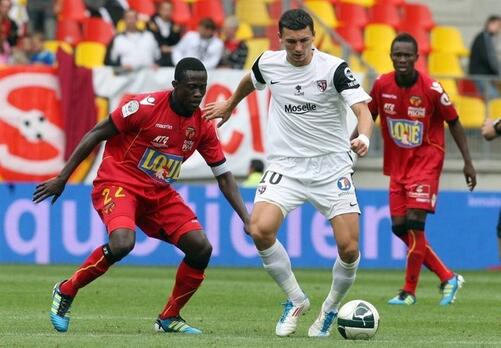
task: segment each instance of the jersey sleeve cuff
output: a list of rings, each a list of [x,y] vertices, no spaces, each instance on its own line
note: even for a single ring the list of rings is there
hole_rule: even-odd
[[[228,165],[227,165],[226,161],[222,163],[215,166],[211,166],[211,170],[212,170],[214,176],[216,177],[225,173],[229,171]]]

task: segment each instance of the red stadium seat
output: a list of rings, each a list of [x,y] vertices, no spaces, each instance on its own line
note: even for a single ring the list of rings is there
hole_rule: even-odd
[[[134,9],[136,12],[150,16],[152,16],[156,11],[154,2],[151,0],[128,0],[128,5],[129,3],[130,8]]]
[[[186,25],[190,22],[191,18],[191,12],[188,3],[182,0],[172,0],[171,2],[173,6],[172,18],[174,22],[180,25]]]
[[[396,5],[390,4],[377,3],[369,9],[369,23],[377,23],[386,24],[396,28],[400,25],[400,16],[399,11]]]
[[[83,20],[83,41],[87,41],[98,42],[106,45],[110,42],[114,35],[114,28],[112,24],[105,21],[100,18],[91,17]]]
[[[392,5],[399,7],[405,4],[406,2],[406,0],[376,0],[375,3],[375,4],[379,4]]]
[[[270,50],[279,50],[281,45],[280,42],[278,35],[278,27],[275,23],[266,27],[266,37],[269,39],[270,43]]]
[[[82,20],[87,17],[86,12],[86,8],[83,0],[63,0],[61,3],[61,8],[59,14],[59,20],[71,20],[78,21]]]
[[[353,50],[359,53],[363,51],[364,47],[364,40],[362,31],[360,28],[353,26],[343,26],[336,28],[336,32],[350,45]]]
[[[433,21],[432,14],[428,6],[421,4],[414,3],[410,4],[403,4],[403,14],[402,23],[412,23],[412,25],[417,26],[423,28],[428,31],[435,25],[435,22]]]
[[[478,89],[476,85],[472,80],[466,79],[460,79],[457,81],[457,85],[459,93],[459,94],[467,96],[473,96],[483,98],[482,94]]]
[[[64,41],[74,46],[79,43],[82,39],[82,35],[80,26],[79,22],[75,20],[65,19],[66,20],[61,20],[57,22],[56,33],[56,39],[60,41]]]
[[[426,55],[430,53],[431,49],[430,36],[428,31],[423,28],[415,26],[411,23],[407,22],[402,22],[399,27],[399,32],[406,32],[412,35],[416,40],[418,44],[420,54]]]
[[[211,18],[216,24],[220,29],[224,22],[225,18],[225,14],[223,5],[221,0],[198,0],[192,4],[192,13],[191,28],[197,28],[200,20],[204,18]]]
[[[426,55],[423,53],[421,53],[415,65],[415,68],[419,71],[423,72],[424,73],[428,73],[427,62],[427,55]]]
[[[283,11],[282,10],[282,0],[275,0],[269,4],[268,8],[269,14],[271,18],[280,18],[281,15]],[[300,1],[298,0],[293,0],[289,1],[290,5],[290,9],[296,9],[301,7]],[[275,26],[277,26],[276,23]]]
[[[339,2],[336,6],[336,15],[339,21],[341,26],[354,26],[359,28],[363,28],[369,21],[368,15],[365,7],[356,4]]]

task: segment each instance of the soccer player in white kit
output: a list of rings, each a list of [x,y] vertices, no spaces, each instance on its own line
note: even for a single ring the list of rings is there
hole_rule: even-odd
[[[367,155],[373,123],[367,104],[372,99],[360,86],[346,63],[341,59],[316,50],[312,46],[315,32],[311,16],[303,10],[295,9],[284,12],[279,21],[279,37],[286,50],[281,51],[265,51],[255,62],[250,73],[243,77],[233,95],[227,101],[209,104],[205,109],[205,119],[221,118],[218,127],[228,120],[233,110],[241,100],[255,89],[261,90],[268,86],[272,92],[265,141],[268,168],[257,188],[249,230],[266,270],[288,297],[283,312],[276,326],[276,335],[287,336],[295,332],[300,315],[309,310],[310,302],[295,278],[287,252],[276,236],[281,224],[288,213],[306,201],[311,202],[331,223],[338,250],[338,256],[332,270],[333,278],[331,289],[323,304],[318,317],[307,332],[310,337],[328,336],[342,299],[354,282],[360,258],[358,241],[359,237],[359,209],[354,186],[351,178],[353,161],[350,155],[350,148],[359,156]],[[357,129],[359,136],[350,142],[347,127],[347,109],[349,105],[358,119]]]

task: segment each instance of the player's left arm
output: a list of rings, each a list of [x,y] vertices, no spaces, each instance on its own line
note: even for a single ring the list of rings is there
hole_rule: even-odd
[[[244,223],[244,228],[247,234],[248,233],[249,215],[242,198],[239,188],[233,175],[230,170],[216,176],[219,188],[224,195],[226,199]]]
[[[449,126],[449,130],[457,146],[460,151],[464,161],[464,166],[463,171],[466,181],[468,187],[471,192],[476,185],[476,172],[472,162],[467,142],[467,139],[462,125],[458,118],[447,122]]]

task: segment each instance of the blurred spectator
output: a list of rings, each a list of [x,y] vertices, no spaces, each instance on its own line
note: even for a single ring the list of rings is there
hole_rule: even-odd
[[[85,0],[86,7],[89,12],[90,16],[95,17],[100,17],[107,21],[113,22],[114,27],[123,18],[125,10],[129,8],[127,1],[123,0]]]
[[[55,0],[27,0],[27,10],[29,19],[28,26],[28,32],[40,32],[44,33],[45,37],[52,39],[55,37],[55,31],[56,21],[54,8],[55,4]]]
[[[157,43],[152,33],[148,31],[139,31],[137,28],[138,18],[137,13],[133,10],[127,10],[124,14],[125,31],[115,36],[109,46],[105,60],[105,64],[122,68],[125,72],[145,67],[156,67],[156,62],[160,57],[160,51]]]
[[[17,24],[18,28],[18,36],[20,37],[25,35],[28,31],[28,23],[29,21],[26,4],[26,0],[11,0],[11,8],[9,12],[9,17]]]
[[[248,176],[244,182],[242,183],[242,187],[249,187],[247,188],[253,187],[257,187],[259,183],[260,182],[264,172],[264,162],[258,159],[252,159],[250,163]]]
[[[31,53],[30,62],[33,64],[38,64],[53,65],[55,61],[55,57],[53,53],[49,51],[44,49],[44,37],[42,33],[36,31],[31,37]]]
[[[224,47],[223,41],[216,36],[216,25],[214,21],[208,17],[199,21],[198,31],[190,31],[186,33],[172,51],[172,59],[174,64],[175,64],[185,57],[195,57],[202,61],[207,69],[212,69],[216,67],[221,59]]]
[[[237,39],[236,35],[239,25],[238,19],[234,16],[230,16],[226,18],[223,27],[224,49],[222,58],[219,64],[221,67],[225,67],[235,69],[243,69],[248,53],[248,48],[246,43],[242,40]]]
[[[15,65],[27,65],[31,63],[30,57],[32,50],[32,41],[30,36],[26,35],[18,40],[18,45],[12,49],[11,57],[9,63]]]
[[[500,77],[500,69],[495,46],[495,37],[501,30],[501,17],[493,15],[488,18],[485,24],[484,30],[476,36],[471,47],[470,53],[469,70],[469,74],[476,75],[484,75],[495,79]],[[475,83],[484,96],[489,99],[500,97],[500,94],[496,87],[496,85],[493,81],[483,80],[476,80]]]
[[[161,57],[159,61],[159,66],[174,66],[171,55],[173,46],[179,42],[181,37],[181,27],[172,21],[172,4],[168,2],[163,2],[158,4],[157,8],[157,12],[150,20],[147,24],[147,28],[154,34],[160,48],[161,53]]]
[[[10,18],[8,14],[11,8],[11,0],[0,0],[0,35],[2,42],[5,40],[7,41],[10,47],[16,46],[18,38],[18,27],[16,23]],[[3,44],[2,45],[3,50]]]

